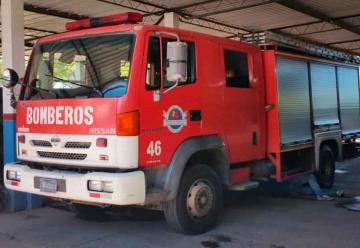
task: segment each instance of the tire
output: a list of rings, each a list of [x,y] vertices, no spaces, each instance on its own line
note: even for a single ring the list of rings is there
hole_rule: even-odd
[[[209,166],[201,164],[197,164],[192,166],[184,172],[179,187],[177,194],[174,200],[165,202],[164,207],[164,212],[167,223],[177,231],[188,234],[198,234],[206,232],[213,227],[216,223],[223,204],[223,196],[222,185],[217,175]]]
[[[105,214],[105,209],[97,206],[74,203],[71,205],[73,205],[76,215],[78,218],[86,220],[96,220],[100,218],[101,219],[106,213]]]
[[[325,188],[330,188],[332,187],[334,183],[335,173],[335,160],[334,155],[331,148],[328,146],[322,146],[320,152],[319,165],[319,169],[315,174],[315,175],[320,186],[320,187]]]

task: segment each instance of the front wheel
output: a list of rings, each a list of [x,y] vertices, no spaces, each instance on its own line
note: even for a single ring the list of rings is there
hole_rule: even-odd
[[[223,204],[222,187],[221,183],[216,174],[209,166],[201,164],[196,164],[187,169],[182,177],[178,191],[178,192],[174,200],[166,202],[164,208],[164,212],[167,223],[177,231],[189,234],[197,234],[205,232],[215,225]]]

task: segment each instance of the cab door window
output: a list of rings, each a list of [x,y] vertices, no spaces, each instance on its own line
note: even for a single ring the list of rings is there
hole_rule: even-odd
[[[146,68],[146,82],[145,80],[146,89],[150,90],[159,89],[161,84],[161,62],[160,45],[160,41],[158,37],[151,37],[149,40],[148,54]]]
[[[162,42],[158,37],[151,37],[149,40],[149,44],[147,57],[146,72],[146,76],[145,85],[147,90],[151,90],[160,89],[161,85],[161,82],[163,82],[163,88],[171,87],[175,83],[167,81],[166,76],[166,70],[168,66],[167,55],[167,43],[176,40],[165,38],[161,38]],[[195,49],[195,42],[187,42],[188,46],[187,81],[179,83],[179,85],[194,83],[196,79],[195,75],[196,75]]]
[[[224,50],[225,67],[226,79],[226,87],[248,88],[250,87],[249,82],[249,77],[248,58],[248,54],[244,52],[229,50]]]

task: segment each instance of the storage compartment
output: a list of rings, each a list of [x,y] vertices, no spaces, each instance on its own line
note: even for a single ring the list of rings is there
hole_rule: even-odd
[[[310,67],[311,77],[312,102],[313,112],[313,119],[315,128],[321,128],[321,126],[331,126],[339,124],[338,109],[337,93],[336,76],[336,71],[335,66],[325,64],[311,63]]]
[[[359,94],[359,76],[357,68],[345,67],[337,67],[338,87],[339,95],[340,117],[341,121],[342,133],[345,135],[360,133],[360,127]]]
[[[281,153],[281,162],[282,176],[284,177],[288,177],[292,175],[312,170],[314,166],[314,153],[313,148],[312,146],[307,148],[299,150],[289,151]]]
[[[299,144],[308,143],[312,141],[311,124],[310,99],[309,87],[308,70],[307,62],[278,56],[276,59],[277,87],[279,112],[280,138],[281,147]]]

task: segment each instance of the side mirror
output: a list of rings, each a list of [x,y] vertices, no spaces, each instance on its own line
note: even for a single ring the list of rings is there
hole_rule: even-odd
[[[6,88],[11,88],[15,86],[19,81],[19,77],[16,71],[8,68],[4,70],[2,80],[3,86]]]
[[[185,82],[187,79],[187,51],[188,51],[186,42],[181,42],[178,41],[174,42],[168,42],[167,45],[167,58],[168,64],[166,69],[167,81],[172,82],[178,83],[181,82]]]

